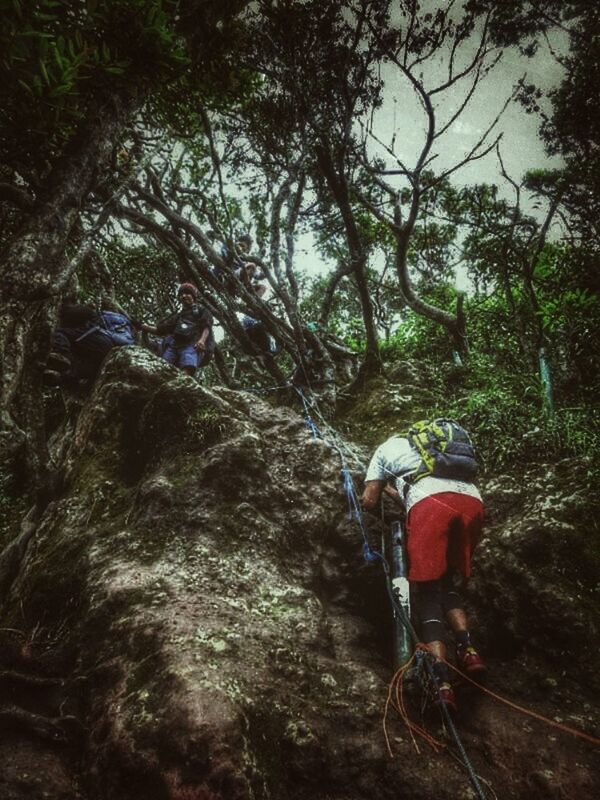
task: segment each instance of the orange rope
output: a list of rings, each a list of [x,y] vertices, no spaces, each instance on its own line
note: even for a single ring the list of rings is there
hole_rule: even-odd
[[[394,708],[404,723],[411,737],[416,752],[421,754],[414,734],[421,737],[436,753],[443,749],[446,745],[435,738],[428,731],[411,720],[404,701],[404,679],[407,673],[416,657],[416,650],[409,660],[402,665],[394,675],[389,685],[383,719],[383,727],[386,744],[390,757],[393,757],[387,726],[389,710],[390,706]]]
[[[475,686],[498,701],[526,715],[536,719],[562,731],[583,739],[597,746],[600,746],[600,739],[574,728],[550,719],[539,713],[519,705],[496,693],[495,693],[469,677],[448,661],[441,659],[455,672]]]
[[[394,757],[387,728],[390,705],[396,711],[407,728],[417,753],[421,754],[414,734],[422,738],[437,753],[447,746],[431,735],[428,731],[411,720],[404,701],[404,680],[408,671],[415,660],[418,650],[430,651],[428,646],[422,643],[418,643],[410,659],[401,666],[394,675],[389,685],[383,718],[383,729],[389,756]],[[526,715],[536,719],[564,732],[581,738],[595,745],[600,747],[600,739],[564,724],[554,721],[535,711],[525,708],[490,690],[461,672],[457,667],[444,659],[440,659],[455,672],[470,683],[498,701]]]

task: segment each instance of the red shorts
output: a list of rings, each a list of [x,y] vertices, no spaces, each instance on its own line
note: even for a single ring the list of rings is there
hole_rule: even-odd
[[[445,492],[429,496],[419,501],[410,509],[407,520],[407,544],[409,567],[409,581],[427,581],[439,579],[450,568],[460,571],[465,578],[470,577],[471,555],[481,536],[484,516],[483,503],[478,499],[469,495]]]

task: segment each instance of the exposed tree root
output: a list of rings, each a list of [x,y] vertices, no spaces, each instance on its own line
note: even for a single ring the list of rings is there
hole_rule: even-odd
[[[33,735],[44,740],[62,744],[68,744],[73,742],[83,733],[84,729],[80,721],[74,716],[64,716],[52,718],[38,715],[15,706],[11,705],[0,707],[0,729],[7,728],[19,730]]]
[[[20,531],[16,538],[6,546],[0,554],[0,597],[4,597],[9,590],[18,573],[20,565],[25,554],[28,545],[37,530],[37,525],[39,518],[39,508],[37,504],[32,507],[23,520]]]
[[[9,670],[0,670],[0,684],[17,685],[33,688],[53,687],[64,685],[64,679],[55,677],[44,677],[22,673],[17,671]]]

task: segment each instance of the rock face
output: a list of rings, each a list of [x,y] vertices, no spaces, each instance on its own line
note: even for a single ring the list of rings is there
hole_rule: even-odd
[[[141,349],[127,348],[112,354],[79,418],[65,461],[62,492],[46,511],[5,602],[2,615],[4,701],[13,703],[4,716],[8,739],[0,729],[0,751],[13,765],[0,773],[0,796],[12,800],[101,800],[358,800],[372,798],[474,797],[464,772],[447,756],[415,751],[404,726],[392,721],[389,732],[396,757],[388,756],[381,725],[390,669],[389,614],[380,569],[362,562],[360,532],[346,519],[338,453],[326,443],[312,437],[300,416],[241,392],[207,390]],[[462,734],[477,770],[500,798],[593,798],[600,785],[592,770],[593,746],[524,719],[484,696],[466,701]],[[498,503],[488,543],[484,548],[473,602],[492,656],[492,670],[507,676],[501,688],[509,690],[515,658],[555,659],[557,676],[567,659],[546,649],[551,633],[541,626],[537,642],[527,631],[537,610],[555,608],[543,599],[548,585],[526,585],[536,596],[523,613],[511,599],[510,622],[503,620],[501,588],[525,558],[501,559],[508,572],[498,570],[498,553],[519,538],[516,507],[501,504],[509,485],[501,481],[489,491]],[[541,686],[536,696],[524,674],[516,686],[543,714],[557,715],[556,703],[570,703],[579,725],[592,730],[594,714],[584,690],[575,683]],[[544,623],[555,627],[564,618],[562,604]],[[377,520],[370,521],[374,547],[380,534]],[[495,645],[492,625],[502,631],[502,647]],[[435,718],[428,723],[443,737]]]
[[[587,476],[590,465],[582,458],[563,460],[555,464],[531,466],[518,474],[497,476],[484,487],[488,510],[488,529],[479,553],[479,568],[472,589],[488,599],[481,616],[488,637],[488,649],[508,657],[525,654],[546,664],[546,671],[584,682],[593,690],[600,691],[600,661],[598,654],[600,623],[600,501],[588,485]]]

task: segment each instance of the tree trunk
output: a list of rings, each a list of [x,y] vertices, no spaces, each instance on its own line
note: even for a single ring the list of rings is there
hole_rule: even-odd
[[[319,165],[342,216],[350,258],[352,273],[355,279],[361,306],[366,339],[366,349],[364,361],[360,371],[362,376],[381,373],[383,369],[378,344],[372,304],[369,293],[366,272],[367,255],[364,249],[351,206],[348,188],[342,168],[336,170],[331,153],[327,146],[322,145],[317,148],[317,156]]]
[[[406,303],[414,312],[443,326],[448,332],[451,338],[453,348],[463,357],[468,356],[468,342],[466,334],[466,320],[463,307],[464,297],[460,295],[457,299],[457,313],[453,314],[428,303],[418,296],[413,287],[409,276],[407,259],[408,247],[412,226],[399,233],[395,232],[397,244],[396,249],[396,267],[402,296]]]
[[[0,357],[3,365],[0,383],[0,464],[14,463],[17,453],[23,453],[31,486],[39,484],[46,460],[42,399],[42,366],[48,353],[52,326],[58,300],[71,275],[69,269],[64,267],[64,255],[71,233],[102,166],[110,154],[119,133],[141,95],[115,96],[97,104],[89,113],[50,173],[43,190],[19,229],[1,254],[0,295],[3,310],[0,319]]]

